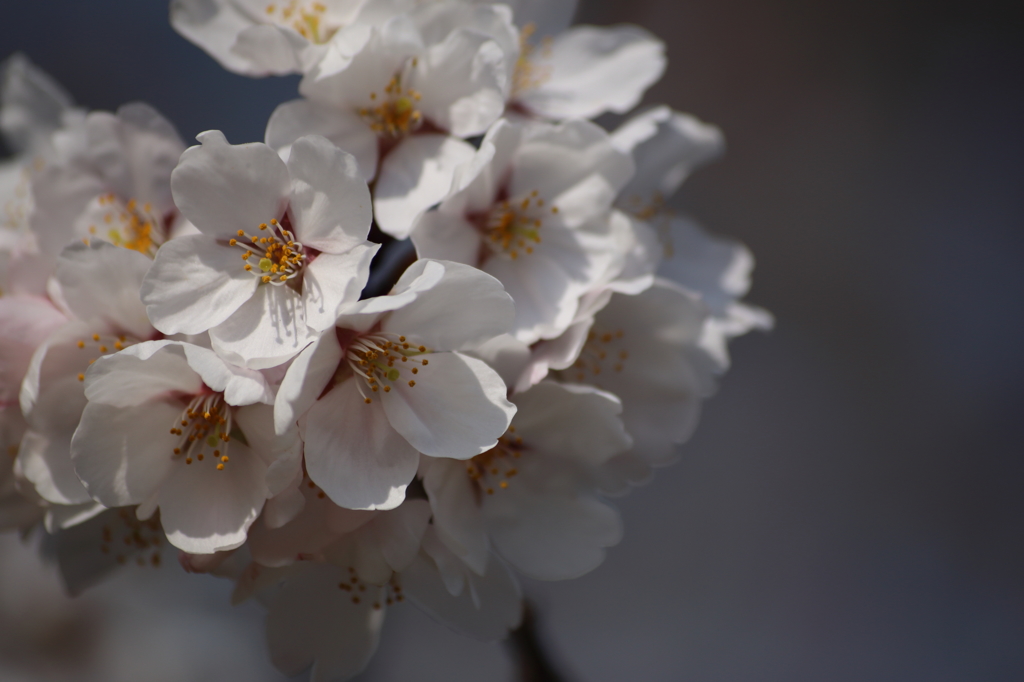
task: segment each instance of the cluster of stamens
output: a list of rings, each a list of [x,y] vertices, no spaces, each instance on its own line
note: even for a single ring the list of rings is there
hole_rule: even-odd
[[[372,606],[375,610],[380,610],[384,604],[388,606],[405,601],[401,586],[396,577],[392,576],[388,583],[382,586],[368,584],[360,579],[354,567],[349,567],[349,578],[338,583],[338,589],[351,594],[351,600],[353,604],[358,605],[365,599],[373,599]]]
[[[520,200],[505,200],[497,204],[487,216],[483,228],[492,251],[506,255],[515,261],[521,253],[532,254],[535,246],[541,242],[540,230],[543,223],[541,216],[545,211],[546,203],[536,190]],[[550,207],[550,213],[558,214],[558,207]]]
[[[290,0],[280,7],[274,4],[266,5],[265,14],[272,20],[282,25],[289,26],[298,32],[301,36],[314,43],[325,43],[336,33],[339,27],[324,27],[324,16],[328,8],[322,2],[314,2],[303,5],[297,0]]]
[[[404,379],[403,371],[416,376],[422,367],[429,364],[429,359],[417,357],[433,352],[424,346],[411,344],[405,337],[386,332],[378,332],[361,336],[354,339],[347,349],[346,358],[348,365],[360,381],[358,386],[366,404],[372,403],[372,397],[366,393],[390,392],[394,383],[404,380],[410,388],[415,387],[416,379]]]
[[[15,188],[4,205],[3,210],[3,218],[0,224],[4,227],[16,231],[24,230],[28,225],[28,218],[31,208],[31,184],[33,175],[42,170],[44,163],[41,158],[37,158],[31,168],[27,166],[22,168]]]
[[[134,509],[123,508],[118,511],[118,516],[123,528],[122,543],[115,542],[114,529],[108,524],[103,526],[101,530],[102,534],[100,548],[101,554],[110,554],[115,552],[115,547],[120,544],[124,545],[124,551],[137,553],[136,562],[140,567],[148,564],[154,567],[159,567],[161,563],[160,547],[162,540],[162,531],[157,515],[145,521],[138,520],[134,513]],[[128,558],[125,553],[117,552],[115,556],[118,564],[126,564]],[[150,549],[154,550],[148,560],[142,555]],[[119,527],[118,534],[122,532]]]
[[[304,246],[295,240],[294,234],[277,220],[273,219],[268,223],[260,223],[259,228],[260,234],[246,235],[245,230],[238,230],[237,237],[229,240],[229,244],[242,249],[243,268],[259,277],[264,284],[282,285],[290,279],[300,273],[307,257]],[[249,260],[258,258],[255,268]]]
[[[398,139],[416,130],[422,124],[422,114],[416,107],[422,96],[417,90],[402,87],[402,75],[396,74],[383,89],[383,96],[378,96],[377,92],[370,92],[371,105],[357,110],[360,116],[378,136],[394,139]],[[417,61],[414,57],[412,64],[416,65]]]
[[[513,83],[512,92],[513,96],[541,85],[551,77],[551,66],[539,65],[535,62],[537,47],[531,44],[530,40],[536,31],[535,23],[530,23],[521,28],[519,44],[520,49],[513,75]],[[551,37],[544,37],[540,47],[541,56],[546,58],[550,56],[552,41]]]
[[[628,351],[619,347],[618,343],[624,336],[623,330],[619,329],[612,332],[600,332],[591,330],[578,358],[571,369],[574,373],[576,380],[582,382],[587,378],[587,372],[591,373],[595,378],[600,375],[608,362],[614,372],[621,372],[629,355]]]
[[[229,460],[227,452],[229,443],[231,439],[232,415],[230,408],[224,401],[221,393],[211,393],[194,397],[170,430],[171,434],[179,437],[178,446],[172,450],[175,457],[184,457],[185,464],[190,465],[194,460],[204,461],[207,451],[211,450],[212,461],[216,462],[216,469],[222,472]]]
[[[88,365],[92,365],[101,356],[120,351],[129,346],[133,345],[138,342],[123,335],[114,336],[106,335],[94,334],[87,339],[79,339],[76,343],[78,348],[89,352],[98,351],[99,355],[88,360]],[[78,372],[77,378],[81,383],[85,378],[85,372]]]
[[[141,204],[134,198],[122,205],[116,195],[109,193],[95,199],[99,206],[106,209],[103,214],[103,226],[89,225],[88,231],[91,236],[102,235],[113,244],[145,254],[151,257],[155,256],[156,251],[164,240],[162,224],[158,216],[154,214],[152,205],[148,202]],[[82,240],[88,246],[89,237]]]
[[[467,472],[471,481],[475,482],[486,494],[491,495],[495,493],[495,484],[500,489],[507,489],[509,485],[508,479],[515,477],[518,473],[513,461],[520,458],[523,450],[523,439],[515,434],[515,427],[511,425],[505,435],[499,438],[497,444],[489,450],[466,461]]]

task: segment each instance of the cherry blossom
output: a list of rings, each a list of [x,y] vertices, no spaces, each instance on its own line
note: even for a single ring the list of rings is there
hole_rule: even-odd
[[[338,505],[355,509],[390,509],[400,504],[416,472],[419,455],[468,459],[493,447],[507,427],[516,408],[506,400],[506,386],[493,368],[463,353],[509,330],[513,314],[512,301],[495,279],[468,266],[450,262],[422,260],[411,265],[388,295],[359,301],[342,310],[336,325],[300,354],[281,383],[275,406],[275,422],[280,433],[299,421],[305,443],[305,465],[311,479]]]
[[[266,368],[286,362],[315,338],[316,333],[333,325],[340,304],[357,298],[366,281],[376,247],[365,241],[370,222],[370,200],[367,186],[358,176],[353,157],[314,135],[297,140],[287,164],[263,143],[230,145],[220,131],[208,131],[197,137],[202,144],[185,151],[170,180],[176,204],[201,233],[179,238],[161,248],[140,292],[154,326],[164,334],[209,332],[215,350],[233,362],[253,368]]]

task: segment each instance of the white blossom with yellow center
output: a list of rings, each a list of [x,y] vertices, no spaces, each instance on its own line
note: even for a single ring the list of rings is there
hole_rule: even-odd
[[[507,388],[499,375],[484,363],[464,353],[508,331],[514,313],[511,300],[495,279],[473,268],[456,263],[421,260],[409,267],[389,295],[359,301],[342,310],[334,329],[329,330],[294,360],[281,384],[275,405],[275,421],[279,432],[292,428],[303,414],[306,469],[312,481],[338,505],[354,509],[389,509],[399,505],[416,471],[419,454],[467,460],[495,446],[516,408],[505,399]]]
[[[298,140],[287,164],[264,144],[229,145],[221,133],[212,131],[199,135],[202,145],[186,150],[172,176],[172,189],[179,208],[201,233],[168,241],[159,251],[140,292],[154,326],[166,334],[209,332],[214,349],[233,362],[253,368],[268,368],[286,362],[334,322],[340,305],[357,299],[369,274],[369,263],[377,247],[366,242],[370,221],[370,196],[365,182],[359,177],[353,157],[315,135]]]

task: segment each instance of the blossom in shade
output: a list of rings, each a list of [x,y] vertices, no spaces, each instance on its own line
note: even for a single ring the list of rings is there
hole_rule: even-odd
[[[370,225],[370,197],[366,184],[357,174],[354,158],[318,136],[309,136],[297,141],[287,164],[262,143],[230,145],[218,130],[199,134],[200,145],[186,150],[170,181],[176,204],[201,233],[176,239],[161,248],[142,286],[141,296],[154,327],[167,334],[209,332],[214,349],[233,362],[255,368],[271,367],[287,361],[315,338],[317,332],[332,326],[340,305],[357,299],[369,275],[369,263],[377,247],[365,241]]]
[[[400,504],[417,469],[419,454],[468,460],[495,445],[516,409],[506,398],[507,389],[500,376],[483,362],[464,353],[508,331],[513,317],[513,303],[495,279],[471,267],[451,262],[420,260],[407,269],[388,296],[367,299],[344,308],[335,325],[296,358],[281,384],[275,404],[276,427],[283,432],[299,422],[305,443],[305,466],[311,480],[338,505],[354,509],[390,509]]]

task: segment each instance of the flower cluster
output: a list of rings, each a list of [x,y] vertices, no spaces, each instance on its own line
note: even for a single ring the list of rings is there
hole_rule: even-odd
[[[521,596],[515,573],[548,581],[577,577],[595,568],[622,533],[619,515],[607,502],[671,460],[728,363],[727,340],[772,323],[768,313],[742,303],[753,262],[748,251],[675,215],[666,204],[692,170],[721,153],[719,130],[662,106],[639,113],[610,133],[589,119],[633,109],[665,68],[663,44],[639,27],[570,27],[572,0],[495,4],[466,0],[172,0],[172,25],[231,71],[254,76],[300,73],[299,99],[281,104],[269,119],[264,143],[231,144],[220,131],[204,131],[188,149],[170,122],[145,104],[128,104],[114,113],[78,110],[59,86],[17,54],[2,65],[0,131],[17,155],[0,169],[0,441],[0,527],[27,530],[40,523],[53,536],[68,589],[78,593],[121,564],[159,565],[170,551],[187,571],[216,573],[236,581],[235,599],[257,598],[268,607],[267,635],[273,662],[288,675],[313,666],[312,680],[344,679],[361,671],[372,653],[388,606],[409,599],[449,626],[479,639],[499,639],[520,622]]]

